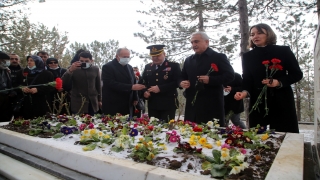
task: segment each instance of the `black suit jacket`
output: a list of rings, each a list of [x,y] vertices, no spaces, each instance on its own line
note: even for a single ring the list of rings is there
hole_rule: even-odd
[[[233,81],[224,85],[225,87],[230,85],[231,89],[230,93],[226,96],[224,96],[224,101],[225,115],[227,115],[231,110],[234,114],[238,114],[244,111],[243,99],[238,101],[234,99],[234,96],[236,92],[241,92],[242,90],[242,78],[240,74],[236,73],[234,73],[235,76]]]
[[[250,110],[256,101],[264,85],[260,82],[266,78],[266,68],[262,63],[262,61],[269,60],[276,58],[281,60],[280,66],[281,64],[283,66],[283,70],[276,72],[273,78],[279,80],[282,84],[282,88],[267,88],[267,106],[269,109],[269,115],[265,116],[265,103],[264,96],[261,104],[259,104],[259,110],[253,111],[249,116],[249,123],[251,128],[257,125],[257,124],[264,125],[270,124],[270,128],[277,130],[275,131],[290,132],[298,132],[298,126],[293,92],[291,86],[291,84],[298,82],[303,76],[297,60],[288,46],[269,45],[265,47],[257,47],[243,55],[243,60],[242,64],[243,72],[243,89],[248,91],[250,94]],[[268,70],[268,74],[270,74],[270,70]]]
[[[221,126],[223,126],[224,118],[224,106],[223,85],[233,80],[234,76],[234,71],[227,58],[225,54],[215,52],[211,48],[207,48],[205,52],[200,55],[193,55],[187,58],[184,63],[181,76],[181,80],[190,80],[190,86],[185,92],[186,100],[185,119],[187,120],[206,123],[214,118],[220,119]],[[197,95],[197,98],[193,106],[191,103],[196,93],[195,84],[197,80],[197,76],[206,75],[209,70],[211,66],[211,63],[215,63],[218,67],[218,71],[211,72],[209,75],[209,83],[204,85],[205,90],[200,90]]]
[[[147,88],[158,85],[160,92],[158,93],[151,93],[151,95],[148,99],[148,108],[155,110],[168,110],[177,109],[179,105],[176,98],[178,94],[177,93],[177,89],[179,85],[179,79],[181,72],[179,64],[174,62],[170,62],[166,59],[157,70],[155,65],[151,63],[146,65],[144,71],[142,75],[142,82],[140,79],[140,84],[145,84]]]
[[[138,100],[136,91],[132,91],[132,86],[135,82],[135,76],[131,65],[128,64],[124,66],[119,63],[117,59],[114,59],[110,62],[109,62],[102,67],[102,79],[103,83],[102,94],[102,110],[104,114],[116,115],[116,113],[120,113],[124,115],[128,114],[132,115],[133,101]]]

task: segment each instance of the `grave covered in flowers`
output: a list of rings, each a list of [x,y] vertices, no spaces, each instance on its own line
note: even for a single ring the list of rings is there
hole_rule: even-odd
[[[219,128],[217,120],[210,121],[205,124],[197,124],[189,121],[171,120],[167,123],[161,121],[155,118],[145,115],[140,118],[130,118],[126,115],[107,116],[101,115],[91,116],[87,115],[75,116],[71,116],[61,115],[57,116],[48,114],[46,117],[42,117],[32,120],[17,119],[2,127],[2,128],[37,137],[29,137],[32,138],[37,138],[37,142],[45,142],[38,139],[49,138],[44,141],[54,147],[63,148],[68,147],[67,149],[75,154],[94,155],[104,156],[107,158],[118,158],[140,163],[191,174],[197,177],[210,178],[243,179],[264,179],[268,172],[275,158],[283,140],[284,134],[266,130],[265,127],[258,127],[247,130],[243,130],[238,127],[232,126],[225,128]]]

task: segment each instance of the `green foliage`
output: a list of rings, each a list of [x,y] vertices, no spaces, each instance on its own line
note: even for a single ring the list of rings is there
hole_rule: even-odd
[[[35,136],[43,132],[43,129],[38,129],[34,128],[36,129],[30,129],[29,131],[29,135],[34,136]]]
[[[36,54],[38,51],[43,50],[48,52],[50,57],[54,57],[58,59],[61,59],[66,46],[69,42],[66,32],[62,33],[55,27],[51,29],[41,23],[35,24],[31,23],[27,17],[24,17],[20,19],[14,19],[9,25],[13,27],[8,34],[0,34],[0,45],[3,51],[17,54],[21,57],[21,61],[22,65],[26,65],[26,60],[24,59],[27,55]]]
[[[56,139],[63,137],[65,135],[62,133],[58,133],[54,135],[53,138]]]
[[[82,148],[84,151],[91,151],[95,149],[97,145],[96,143],[93,143],[89,144]]]
[[[119,47],[119,42],[113,39],[111,39],[105,42],[100,42],[96,40],[90,43],[81,43],[75,42],[71,44],[69,49],[67,49],[68,51],[65,55],[72,58],[69,59],[71,60],[77,50],[82,49],[90,51],[93,57],[94,63],[97,66],[101,69],[103,65],[115,58],[116,54],[116,51]]]

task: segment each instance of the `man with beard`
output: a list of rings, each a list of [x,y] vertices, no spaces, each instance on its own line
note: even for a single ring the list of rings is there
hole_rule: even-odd
[[[11,79],[12,83],[12,87],[16,87],[20,85],[20,84],[17,79],[17,74],[22,68],[20,64],[20,58],[17,54],[13,53],[11,53],[10,55],[9,53],[10,59],[10,67],[9,65]],[[18,102],[18,97],[22,97],[22,91],[19,90],[15,92],[19,95],[13,94],[11,95],[9,99],[10,99],[10,103],[13,108]],[[16,118],[20,115],[19,114],[18,112],[14,112],[13,109],[11,109],[12,113],[14,116],[14,118]]]
[[[99,110],[99,106],[102,106],[101,99],[101,83],[99,69],[97,66],[92,65],[93,61],[91,53],[88,51],[84,51],[79,54],[79,61],[74,61],[67,71],[62,77],[63,83],[63,87],[65,87],[71,83],[72,85],[70,92],[71,96],[71,112],[74,114],[80,114],[84,113],[88,114],[93,115]]]
[[[224,119],[224,105],[223,84],[226,84],[230,82],[234,79],[234,71],[225,54],[219,53],[213,50],[209,46],[209,38],[205,32],[196,32],[191,35],[191,43],[195,54],[188,57],[185,61],[183,66],[180,86],[187,89],[185,91],[186,100],[185,119],[199,123],[206,123],[214,118],[219,120],[220,126],[225,126]]]
[[[20,65],[20,57],[16,54],[13,53],[9,55],[10,57],[10,65],[9,67],[11,75],[12,85],[13,87],[17,87],[19,85],[17,81],[17,72],[23,68]]]

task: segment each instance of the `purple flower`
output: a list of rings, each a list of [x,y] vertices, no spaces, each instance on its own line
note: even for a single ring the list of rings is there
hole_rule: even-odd
[[[73,128],[67,127],[68,126],[63,126],[61,129],[61,133],[65,134],[66,135],[74,133],[73,132]]]
[[[138,130],[133,128],[131,128],[131,130],[129,134],[131,137],[139,135],[138,134]]]

